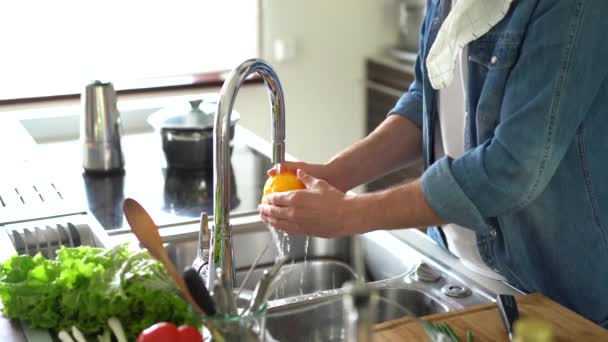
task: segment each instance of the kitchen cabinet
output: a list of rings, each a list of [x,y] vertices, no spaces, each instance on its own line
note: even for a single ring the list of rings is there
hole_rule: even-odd
[[[402,94],[406,91],[413,80],[413,65],[388,57],[380,56],[366,58],[366,133],[368,134],[374,130],[385,118],[390,109],[393,107]],[[386,175],[366,185],[366,191],[374,191],[384,189],[391,186],[417,178],[422,173],[422,162],[419,160]]]

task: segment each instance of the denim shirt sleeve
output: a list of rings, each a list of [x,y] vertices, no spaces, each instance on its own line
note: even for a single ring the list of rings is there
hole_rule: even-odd
[[[420,65],[421,61],[420,55],[418,55],[414,68],[414,79],[407,92],[402,95],[393,108],[389,111],[389,115],[397,114],[407,118],[415,124],[418,128],[422,127],[423,98],[422,91],[422,74]]]
[[[500,117],[492,138],[469,150],[459,159],[444,158],[433,164],[422,176],[422,190],[431,207],[443,219],[483,232],[488,229],[487,219],[515,212],[532,202],[546,187],[575,138],[577,130],[583,121],[596,96],[601,96],[600,90],[606,90],[608,45],[602,39],[605,25],[601,13],[606,13],[608,6],[605,0],[577,1],[540,1],[538,6],[530,21],[520,49],[520,54],[507,79],[500,111]]]
[[[422,79],[423,81],[422,67],[421,63],[424,62],[420,55],[425,49],[424,45],[425,40],[424,38],[427,25],[427,21],[430,15],[428,10],[422,24],[420,37],[419,40],[419,52],[414,67],[414,80],[410,85],[408,91],[403,94],[392,109],[388,111],[388,116],[395,114],[403,116],[413,122],[418,128],[422,128],[423,106],[423,96]],[[427,8],[428,8],[430,1],[427,1]]]

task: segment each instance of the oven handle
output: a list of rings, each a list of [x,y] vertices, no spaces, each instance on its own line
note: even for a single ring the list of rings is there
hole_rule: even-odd
[[[369,81],[366,81],[366,88],[374,90],[383,93],[383,94],[399,98],[403,95],[404,92],[381,84],[377,82],[371,81],[367,80]]]

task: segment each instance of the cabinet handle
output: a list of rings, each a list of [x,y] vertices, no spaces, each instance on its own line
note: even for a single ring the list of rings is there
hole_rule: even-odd
[[[367,81],[366,84],[366,88],[374,90],[383,93],[383,94],[399,98],[403,95],[404,91],[389,87],[373,81]]]

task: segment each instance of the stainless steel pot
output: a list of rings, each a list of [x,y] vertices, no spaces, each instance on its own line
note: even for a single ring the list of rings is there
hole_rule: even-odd
[[[214,115],[217,104],[213,102],[204,102],[198,99],[190,101],[190,108],[186,109],[184,105],[170,106],[154,113],[148,118],[148,122],[161,134],[162,146],[168,168],[191,170],[206,170],[211,171],[213,166],[213,137]],[[230,137],[233,138],[235,125],[238,120],[239,116],[236,112],[231,116]]]

